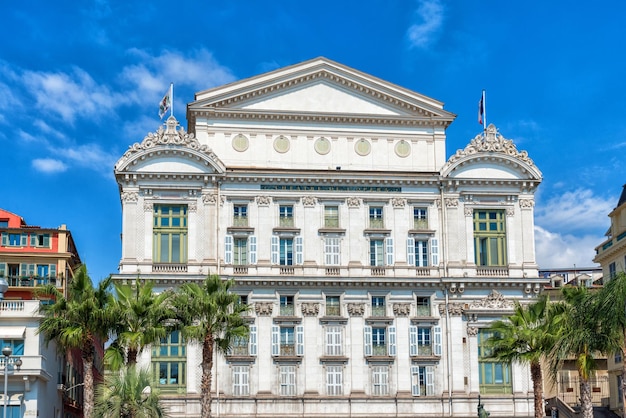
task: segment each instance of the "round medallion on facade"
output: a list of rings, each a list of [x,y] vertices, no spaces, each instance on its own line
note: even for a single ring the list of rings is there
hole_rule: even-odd
[[[355,143],[355,150],[358,155],[365,156],[369,154],[371,150],[371,144],[365,139],[361,139]]]
[[[290,143],[289,139],[282,135],[279,135],[274,141],[274,150],[280,153],[284,153],[287,152],[290,148]]]
[[[323,137],[320,137],[315,141],[314,148],[317,153],[321,155],[325,155],[329,153],[330,151],[331,145],[329,140]]]
[[[398,141],[395,146],[395,153],[400,157],[404,158],[410,155],[411,150],[411,146],[410,145],[407,141],[404,140]]]
[[[237,151],[242,152],[247,150],[249,146],[249,142],[247,137],[245,135],[239,134],[233,138],[232,143],[233,148]]]

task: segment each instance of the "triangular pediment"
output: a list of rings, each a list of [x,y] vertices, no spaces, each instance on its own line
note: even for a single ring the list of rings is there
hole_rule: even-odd
[[[270,114],[274,113],[344,115],[365,115],[373,117],[426,118],[451,122],[456,115],[443,110],[443,103],[324,58],[316,59],[202,92],[196,94],[196,101],[189,105],[190,115],[207,110],[242,112]]]

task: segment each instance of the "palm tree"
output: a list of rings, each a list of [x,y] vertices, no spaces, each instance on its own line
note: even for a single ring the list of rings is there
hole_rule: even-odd
[[[626,274],[623,272],[619,272],[606,283],[600,292],[601,306],[600,305],[601,315],[605,320],[603,324],[610,329],[612,329],[619,334],[620,345],[614,351],[620,350],[622,354],[622,379],[621,383],[622,387],[622,405],[626,405],[626,309]],[[626,408],[623,408],[623,418],[626,418]]]
[[[211,411],[211,394],[212,372],[214,360],[214,351],[225,353],[232,345],[235,338],[246,337],[248,333],[248,328],[241,315],[248,311],[248,306],[240,303],[239,296],[229,291],[233,285],[232,280],[224,281],[217,275],[211,275],[200,285],[196,283],[186,283],[182,285],[174,296],[173,303],[182,336],[188,341],[199,343],[202,349],[201,406],[201,418],[209,418]]]
[[[545,414],[543,403],[543,385],[541,361],[546,352],[550,350],[554,342],[554,330],[547,318],[550,305],[548,298],[544,296],[535,302],[524,306],[516,301],[514,313],[505,319],[492,323],[489,329],[494,335],[487,340],[487,345],[492,351],[491,357],[498,361],[505,362],[517,362],[530,365],[531,377],[533,384],[535,418],[543,418]]]
[[[556,378],[563,361],[574,356],[579,377],[581,410],[583,418],[593,418],[593,407],[592,403],[590,379],[597,369],[596,360],[598,356],[612,351],[619,343],[619,336],[603,324],[600,299],[598,293],[589,292],[585,287],[564,287],[563,292],[564,302],[560,303],[555,317],[560,320],[560,330],[554,345],[548,356],[552,374]]]
[[[116,297],[112,297],[110,305],[111,309],[111,314],[114,320],[113,341],[105,353],[105,362],[112,370],[117,370],[124,364],[131,366],[137,364],[137,358],[145,347],[158,342],[168,334],[168,322],[171,322],[173,314],[168,300],[172,292],[163,292],[157,295],[153,291],[153,284],[138,279],[134,285],[126,284],[115,284],[115,291]]]
[[[160,403],[158,390],[153,389],[153,381],[151,373],[146,369],[138,369],[133,365],[106,376],[104,382],[97,387],[96,392],[95,418],[163,418],[167,417],[166,411]]]
[[[45,286],[41,292],[53,298],[55,302],[49,305],[40,305],[40,312],[43,316],[40,322],[38,332],[43,334],[46,344],[54,340],[60,349],[66,351],[73,349],[80,349],[83,364],[84,402],[83,410],[85,418],[91,418],[93,414],[94,402],[94,377],[93,372],[96,344],[101,344],[107,339],[110,326],[110,319],[107,309],[110,293],[110,277],[103,280],[95,288],[88,274],[86,266],[82,265],[68,285],[66,298],[52,285]]]

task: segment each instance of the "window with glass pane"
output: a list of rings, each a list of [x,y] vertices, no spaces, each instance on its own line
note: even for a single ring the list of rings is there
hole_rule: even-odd
[[[233,243],[233,265],[248,265],[248,248],[247,244],[248,240],[247,238],[234,238]]]
[[[370,266],[384,266],[384,258],[385,254],[384,249],[384,240],[380,239],[370,239]]]
[[[416,307],[416,314],[417,316],[426,317],[430,316],[430,299],[431,298],[427,297],[418,296],[416,299],[417,304]]]
[[[428,240],[423,240],[415,239],[414,251],[415,255],[415,265],[419,267],[428,267]]]
[[[383,396],[388,395],[388,366],[374,366],[371,368],[372,372],[372,395],[379,396]]]
[[[295,345],[295,340],[294,327],[280,327],[280,356],[296,356]]]
[[[342,326],[336,325],[330,325],[326,327],[326,345],[325,354],[329,356],[342,356]]]
[[[369,207],[369,212],[370,228],[375,229],[377,229],[384,228],[383,213],[383,207]]]
[[[386,335],[386,327],[372,327],[372,356],[387,356]]]
[[[430,396],[434,395],[434,370],[433,366],[411,366],[412,388],[412,396]]]
[[[295,314],[294,301],[294,297],[292,296],[280,296],[280,301],[279,299],[280,307],[280,315],[283,316],[294,316]]]
[[[279,372],[280,376],[280,395],[285,396],[296,396],[296,366],[280,366]]]
[[[324,227],[329,228],[339,228],[339,215],[338,206],[324,206]]]
[[[279,265],[293,265],[293,238],[281,238],[279,242]]]
[[[184,388],[186,384],[186,344],[180,335],[179,331],[174,331],[165,338],[161,339],[160,343],[153,346],[152,351],[152,365],[153,373],[157,378],[157,385],[163,392],[172,391],[177,391],[181,388]]]
[[[339,316],[341,315],[340,308],[340,297],[338,296],[327,296],[326,299],[326,316]]]
[[[492,354],[492,350],[488,348],[486,341],[494,334],[486,330],[480,329],[477,336],[478,342],[479,374],[479,380],[480,392],[485,394],[494,393],[504,393],[508,394],[512,393],[511,374],[511,370],[510,363],[496,362],[489,358]]]
[[[0,348],[9,347],[11,347],[12,351],[12,355],[17,356],[23,356],[24,354],[24,340],[22,339],[2,339],[4,340],[0,340]]]
[[[420,230],[427,230],[428,228],[427,209],[420,207],[413,207],[413,214],[414,222],[413,229]]]
[[[233,391],[234,396],[249,396],[249,366],[245,365],[240,365],[238,366],[233,366],[232,369]]]
[[[331,396],[342,395],[342,377],[343,366],[327,366],[326,368],[327,386],[327,395]]]
[[[244,227],[248,226],[248,222],[247,211],[248,207],[244,204],[235,204],[233,207],[233,226],[238,227]]]
[[[616,264],[617,263],[613,262],[609,264],[609,278],[615,278],[616,274]]]
[[[153,256],[155,262],[162,263],[187,263],[187,205],[154,205],[153,241],[154,251]]]
[[[249,341],[248,337],[234,337],[232,347],[230,350],[230,354],[234,356],[249,356]]]
[[[324,240],[325,260],[325,264],[328,266],[335,266],[340,264],[340,237],[326,237]]]
[[[374,296],[371,298],[372,308],[372,316],[377,316],[382,317],[386,316],[386,312],[385,297],[383,296]]]
[[[418,355],[432,355],[433,353],[432,347],[431,332],[431,328],[427,327],[417,327],[417,335]]]
[[[474,229],[475,263],[480,266],[504,266],[507,264],[506,251],[506,241],[505,214],[504,210],[474,210]]]
[[[34,247],[49,248],[50,246],[50,234],[45,234],[41,233],[43,234],[31,234],[31,246]]]
[[[293,209],[293,205],[279,205],[279,227],[294,227]]]

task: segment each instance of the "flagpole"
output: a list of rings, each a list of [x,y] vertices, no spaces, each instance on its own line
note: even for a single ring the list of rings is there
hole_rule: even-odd
[[[483,128],[486,133],[486,125],[487,127],[486,120],[486,96],[485,89],[483,89],[482,92],[482,96],[483,110],[482,108],[483,116]]]
[[[170,87],[170,116],[173,116],[174,103],[173,90],[173,82],[171,82]],[[484,90],[483,93],[484,95]]]

